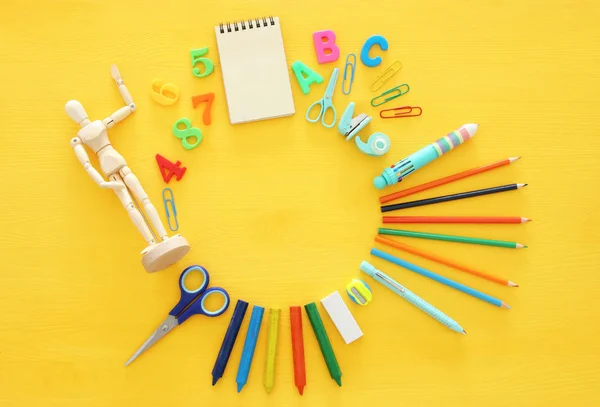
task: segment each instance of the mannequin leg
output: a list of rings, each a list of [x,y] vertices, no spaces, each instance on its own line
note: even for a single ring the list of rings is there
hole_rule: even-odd
[[[142,216],[133,203],[132,199],[127,189],[115,189],[114,191],[127,211],[131,219],[143,237],[150,246],[156,243]],[[113,174],[108,178],[113,181],[123,182],[123,180],[118,174]]]
[[[142,187],[137,177],[132,172],[128,166],[121,168],[120,173],[126,185],[132,192],[142,206],[151,225],[156,233],[163,241],[169,238],[168,237],[166,230],[161,221],[156,209],[149,199],[148,196]]]

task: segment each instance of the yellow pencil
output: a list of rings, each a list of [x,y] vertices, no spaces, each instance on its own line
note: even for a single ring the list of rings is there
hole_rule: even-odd
[[[269,328],[268,335],[267,354],[264,383],[267,393],[271,393],[274,386],[275,366],[276,353],[277,349],[278,329],[280,314],[281,309],[270,309]]]

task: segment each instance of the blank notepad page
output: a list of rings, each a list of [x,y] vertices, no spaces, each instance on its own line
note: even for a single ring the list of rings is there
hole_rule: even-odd
[[[293,115],[295,111],[279,20],[277,17],[246,20],[240,22],[220,24],[215,27],[216,37],[228,107],[230,120],[232,124]]]

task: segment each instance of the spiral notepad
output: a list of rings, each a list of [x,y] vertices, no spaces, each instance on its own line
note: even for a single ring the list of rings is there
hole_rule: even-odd
[[[230,121],[234,124],[293,115],[295,110],[279,20],[277,17],[266,17],[216,25],[215,30],[229,113]]]

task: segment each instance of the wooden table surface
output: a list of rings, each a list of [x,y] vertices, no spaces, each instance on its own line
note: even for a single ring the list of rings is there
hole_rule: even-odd
[[[3,196],[0,202],[2,269],[0,276],[0,406],[350,406],[599,406],[600,191],[600,148],[600,3],[586,0],[413,2],[315,1],[61,1],[6,2],[1,26],[0,159]],[[288,64],[300,59],[328,79],[333,66],[343,69],[347,53],[358,53],[368,36],[381,33],[390,42],[381,67],[371,69],[359,64],[350,97],[337,90],[333,99],[339,117],[351,100],[358,110],[375,116],[362,138],[378,130],[390,136],[393,146],[384,158],[366,157],[335,131],[305,121],[305,108],[323,94],[326,84],[314,86],[307,97],[291,77],[297,113],[292,117],[239,126],[229,124],[213,27],[216,23],[265,15],[280,16]],[[410,239],[399,239],[521,284],[509,289],[390,248],[395,255],[505,300],[513,309],[499,309],[368,255],[381,220],[373,178],[388,165],[468,122],[480,123],[476,138],[406,179],[402,188],[511,156],[523,156],[516,164],[415,196],[420,198],[518,182],[530,183],[524,190],[404,211],[403,215],[515,215],[535,219],[527,225],[407,225],[406,229],[519,241],[530,248],[515,250]],[[125,156],[164,219],[161,192],[164,186],[153,155],[180,160],[189,169],[181,182],[172,182],[182,232],[193,248],[180,264],[149,276],[139,264],[143,241],[112,191],[97,188],[76,159],[68,142],[79,130],[62,109],[67,99],[81,100],[92,119],[102,119],[123,104],[109,71],[116,62],[138,106],[136,113],[110,131],[112,145]],[[178,301],[177,279],[183,266],[202,263],[212,274],[212,283],[226,288],[234,300],[283,309],[274,393],[267,395],[263,386],[267,325],[263,324],[249,381],[241,394],[236,393],[235,376],[247,325],[247,316],[224,378],[212,388],[210,374],[233,308],[220,318],[193,317],[127,368],[122,365]],[[344,376],[341,389],[330,379],[305,315],[304,328],[308,381],[304,396],[299,396],[293,384],[288,307],[318,301],[360,275],[359,262],[367,259],[458,321],[469,333],[456,335],[362,274],[375,293],[372,305],[359,308],[344,297],[366,336],[346,346],[319,304]],[[404,66],[389,84],[409,83],[410,93],[384,107],[410,104],[423,107],[422,117],[383,121],[369,104],[371,81],[397,58]],[[334,64],[318,65],[312,43],[312,32],[334,29],[342,56]],[[200,147],[187,152],[169,130],[180,117],[189,117],[205,135]],[[152,79],[165,78],[181,87],[181,101],[173,107],[160,107],[148,97]],[[192,77],[189,51],[207,45],[216,71],[204,80]],[[201,125],[201,110],[191,108],[190,96],[215,91],[212,126]]]

